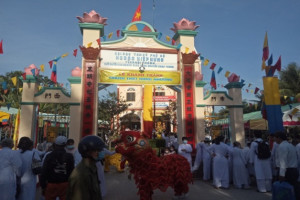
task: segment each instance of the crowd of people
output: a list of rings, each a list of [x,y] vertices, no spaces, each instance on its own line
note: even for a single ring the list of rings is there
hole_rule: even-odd
[[[299,175],[300,169],[300,139],[295,146],[287,141],[287,135],[283,132],[277,132],[272,138],[274,141],[272,149],[267,141],[262,140],[261,133],[257,132],[253,141],[247,143],[247,145],[242,149],[240,142],[234,142],[232,145],[224,142],[224,137],[220,136],[215,139],[212,144],[209,138],[205,138],[203,142],[198,143],[196,147],[197,151],[195,161],[191,171],[197,171],[202,164],[204,182],[205,181],[212,180],[215,188],[217,189],[221,188],[228,189],[231,182],[235,188],[246,189],[250,188],[250,185],[256,185],[258,192],[272,192],[272,184],[276,181],[285,181],[291,184],[294,188],[296,199],[300,199],[299,192],[300,179]]]
[[[0,142],[0,200],[32,200],[36,199],[55,200],[59,198],[60,200],[69,199],[75,200],[80,199],[101,199],[106,194],[106,190],[103,167],[103,160],[105,155],[111,155],[116,152],[111,152],[106,149],[103,141],[98,136],[88,136],[83,138],[76,149],[74,145],[74,140],[62,136],[58,136],[53,143],[44,142],[38,145],[36,150],[33,147],[33,141],[27,137],[21,137],[18,143],[17,150],[12,150],[14,144],[11,139],[5,139]],[[258,192],[271,192],[273,182],[278,180],[287,182],[293,186],[297,199],[300,199],[300,179],[299,175],[300,169],[300,137],[297,143],[288,143],[285,132],[277,132],[274,136],[272,149],[267,142],[262,139],[261,133],[257,132],[254,140],[249,142],[243,149],[238,141],[231,144],[224,142],[224,136],[219,136],[212,141],[208,136],[204,140],[196,145],[196,154],[194,162],[192,162],[192,156],[193,148],[188,142],[187,136],[182,138],[182,144],[178,144],[177,138],[172,135],[162,135],[166,142],[166,146],[161,153],[161,156],[167,156],[171,154],[178,153],[187,159],[190,165],[192,173],[198,170],[203,170],[203,181],[213,181],[213,186],[217,189],[223,188],[229,189],[231,182],[235,188],[243,189],[247,189],[255,184]],[[40,162],[40,172],[33,170],[33,166],[37,169]]]
[[[97,136],[86,136],[80,142],[77,149],[74,145],[74,140],[68,139],[64,136],[58,136],[55,140],[53,144],[45,142],[37,145],[37,149],[33,149],[33,141],[27,137],[21,137],[18,143],[17,150],[13,150],[14,144],[12,139],[3,139],[0,144],[0,200],[33,200],[37,199],[44,200],[78,200],[86,199],[93,200],[101,200],[106,193],[104,174],[103,167],[101,162],[106,154],[111,155],[115,153],[107,150],[102,139]]]

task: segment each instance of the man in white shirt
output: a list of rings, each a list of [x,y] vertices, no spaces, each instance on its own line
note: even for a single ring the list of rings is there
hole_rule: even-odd
[[[294,186],[295,196],[296,194],[296,199],[300,199],[299,188],[297,183],[298,175],[297,165],[298,165],[296,149],[293,145],[287,142],[287,137],[285,133],[283,132],[278,132],[276,133],[275,134],[275,138],[276,142],[278,145],[276,152],[276,165],[279,169],[279,180],[282,181],[286,181],[290,183],[290,184]]]

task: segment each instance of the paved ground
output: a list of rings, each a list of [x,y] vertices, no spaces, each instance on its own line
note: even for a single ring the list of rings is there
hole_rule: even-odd
[[[204,182],[200,180],[194,180],[194,184],[190,185],[190,190],[189,195],[186,200],[234,200],[271,200],[271,193],[262,193],[256,192],[256,188],[252,188],[248,190],[236,189],[232,186],[228,190],[220,189],[218,190],[213,187],[210,182]],[[129,180],[126,173],[119,173],[112,169],[111,172],[105,173],[106,178],[107,190],[107,195],[103,200],[139,200],[139,196],[137,194],[137,189],[135,185],[134,180]],[[173,192],[170,187],[166,192],[162,192],[158,190],[154,190],[153,200],[171,200],[173,196]]]

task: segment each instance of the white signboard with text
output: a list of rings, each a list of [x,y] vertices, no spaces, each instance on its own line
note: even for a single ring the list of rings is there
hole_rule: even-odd
[[[177,54],[163,53],[141,52],[127,51],[105,50],[101,50],[101,69],[124,69],[129,70],[162,71],[177,71],[178,67],[177,66]]]

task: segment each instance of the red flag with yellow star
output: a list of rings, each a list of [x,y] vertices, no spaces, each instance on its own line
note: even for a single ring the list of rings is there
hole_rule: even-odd
[[[139,5],[136,10],[133,17],[131,22],[137,21],[141,21],[141,0],[139,4]]]

